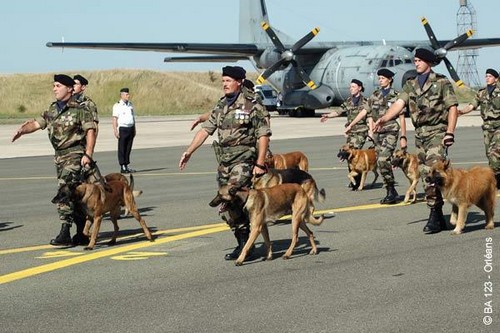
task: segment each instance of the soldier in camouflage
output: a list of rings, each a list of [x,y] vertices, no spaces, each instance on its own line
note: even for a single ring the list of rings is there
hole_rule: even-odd
[[[392,104],[386,114],[375,123],[374,130],[379,131],[383,124],[401,113],[404,107],[408,107],[415,130],[416,147],[422,179],[425,189],[427,204],[431,210],[428,221],[423,231],[428,234],[436,233],[446,228],[442,210],[443,202],[442,194],[436,186],[425,181],[426,176],[434,163],[447,157],[446,151],[454,142],[454,135],[458,114],[457,106],[458,102],[451,83],[445,76],[432,72],[432,66],[439,62],[432,51],[419,47],[415,52],[414,62],[418,76],[408,80],[399,94],[396,102]]]
[[[362,149],[369,134],[369,129],[367,121],[367,113],[363,106],[367,103],[367,99],[361,94],[364,90],[363,84],[360,80],[352,79],[350,86],[350,95],[341,105],[341,112],[335,111],[335,110],[327,114],[323,114],[320,120],[321,122],[325,122],[330,118],[334,118],[343,115],[347,115],[347,122],[345,125],[346,142],[351,148],[358,149]],[[356,181],[356,185],[352,184],[348,185],[354,190],[356,190],[360,183],[361,175],[355,177]],[[356,119],[356,122],[352,122]]]
[[[65,184],[77,183],[85,180],[88,169],[97,168],[92,159],[95,143],[95,125],[93,117],[86,103],[79,103],[72,94],[74,82],[71,77],[61,74],[54,75],[53,91],[56,99],[43,114],[37,118],[26,122],[16,131],[12,139],[14,141],[26,134],[32,133],[40,129],[47,129],[50,141],[55,151],[55,162],[59,187]],[[75,202],[59,203],[57,208],[62,225],[60,233],[49,242],[53,245],[72,245],[73,241],[70,235],[70,228],[75,219]],[[77,235],[76,242],[84,242],[80,237],[84,238],[83,234]]]
[[[390,159],[397,145],[399,130],[401,129],[402,134],[400,143],[402,148],[405,148],[407,144],[406,139],[406,124],[403,112],[399,117],[401,125],[394,119],[387,121],[373,136],[376,145],[377,157],[377,166],[382,175],[386,189],[386,196],[379,202],[382,204],[394,204],[397,200],[398,194],[395,188],[395,182]],[[364,107],[368,114],[367,116],[369,120],[370,128],[373,128],[373,122],[376,121],[386,113],[389,108],[396,100],[398,92],[392,88],[393,77],[395,73],[386,68],[378,69],[377,75],[380,87],[369,97]]]
[[[218,163],[217,180],[219,186],[230,184],[240,187],[250,187],[252,175],[260,175],[266,172],[265,161],[265,155],[268,148],[271,131],[268,120],[268,116],[263,107],[255,98],[253,92],[242,89],[242,83],[245,78],[245,70],[237,66],[225,66],[222,71],[222,81],[225,94],[219,101],[193,139],[190,145],[182,155],[179,162],[179,168],[183,170],[194,152],[204,143],[207,138],[218,130],[218,142],[214,141],[213,145]],[[226,221],[233,231],[238,243],[233,252],[225,255],[225,260],[236,260],[249,237],[249,221],[247,213],[243,211],[243,202],[236,207],[232,207],[231,214],[222,216]]]
[[[463,109],[458,111],[460,115],[466,114],[479,107],[480,107],[480,113],[483,120],[483,124],[482,126],[486,155],[489,161],[489,165],[495,173],[497,185],[497,189],[500,189],[500,88],[499,73],[495,70],[490,68],[486,70],[485,80],[487,84],[485,88],[479,90],[474,100],[467,106]]]

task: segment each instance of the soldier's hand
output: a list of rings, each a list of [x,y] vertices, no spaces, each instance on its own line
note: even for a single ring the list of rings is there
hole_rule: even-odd
[[[190,129],[191,131],[200,123],[204,121],[200,118],[202,117],[198,117],[191,123],[191,127]]]
[[[182,170],[186,167],[187,163],[189,160],[191,156],[191,154],[187,152],[184,152],[181,157],[179,163],[179,169]]]
[[[373,132],[378,132],[382,126],[385,122],[385,121],[382,116],[381,118],[378,119],[375,123],[373,128]]]
[[[445,147],[449,147],[453,145],[454,141],[454,134],[452,133],[447,132],[444,137],[442,142]]]

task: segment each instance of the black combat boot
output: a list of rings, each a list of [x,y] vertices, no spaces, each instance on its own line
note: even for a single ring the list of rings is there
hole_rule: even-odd
[[[383,204],[395,204],[397,201],[398,194],[393,184],[389,184],[391,185],[387,185],[386,189],[387,193],[386,197],[381,200],[380,203]]]
[[[237,228],[234,232],[235,237],[238,243],[238,244],[232,252],[230,253],[225,254],[224,259],[227,260],[236,260],[239,256],[244,245],[242,245],[241,241],[241,237],[239,234],[239,232]]]
[[[429,234],[437,233],[443,230],[447,229],[442,209],[442,206],[438,206],[432,207],[430,213],[428,221],[426,225],[423,230],[424,233]]]
[[[500,174],[495,174],[496,181],[496,185],[497,189],[500,189]]]
[[[72,242],[74,246],[83,245],[88,245],[89,243],[89,237],[85,235],[84,235],[83,231],[85,226],[86,220],[86,215],[84,209],[80,206],[82,205],[79,205],[75,206],[74,218],[74,222],[76,226],[76,233],[72,238]]]
[[[61,228],[60,232],[55,238],[50,241],[50,244],[56,246],[67,246],[72,245],[72,239],[70,235],[70,232],[71,224],[66,222],[62,222]]]
[[[248,240],[250,231],[247,227],[243,227],[245,228],[239,228],[235,230],[234,234],[237,240],[238,244],[238,245],[232,252],[225,255],[225,260],[236,260],[239,256],[243,248]],[[249,260],[253,259],[254,255],[254,246],[252,246],[249,251],[247,255],[245,260]]]

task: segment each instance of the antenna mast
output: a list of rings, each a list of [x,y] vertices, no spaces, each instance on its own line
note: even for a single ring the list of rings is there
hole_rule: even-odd
[[[479,76],[476,65],[476,60],[478,56],[478,51],[473,49],[474,50],[460,50],[458,55],[457,66],[457,72],[458,74],[465,84],[472,88],[476,88],[480,86]],[[459,0],[460,7],[457,13],[457,32],[459,36],[471,28],[476,33],[477,31],[477,25],[476,12],[469,0]],[[471,37],[474,38],[476,34],[475,34]]]

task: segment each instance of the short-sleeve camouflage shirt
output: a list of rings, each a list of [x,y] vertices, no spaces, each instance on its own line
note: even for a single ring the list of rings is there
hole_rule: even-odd
[[[397,99],[398,92],[391,87],[389,91],[385,96],[380,88],[379,88],[368,98],[366,104],[365,102],[364,108],[367,112],[367,117],[371,117],[373,121],[377,121],[381,117],[386,114],[387,111],[390,107]],[[386,132],[399,131],[400,126],[396,119],[391,119],[384,124],[380,132]]]
[[[484,121],[500,120],[500,82],[497,82],[495,88],[490,95],[486,87],[478,91],[475,98],[471,103],[475,108],[480,107],[480,112],[481,116]]]
[[[444,125],[448,124],[448,115],[450,107],[458,105],[458,101],[450,81],[443,75],[431,72],[425,84],[420,88],[417,78],[411,79],[406,82],[398,96],[398,99],[402,99],[405,103],[409,110],[413,125],[416,127]]]
[[[96,128],[92,114],[85,103],[79,104],[73,96],[66,104],[62,110],[58,110],[57,102],[53,102],[49,107],[47,111],[43,112],[36,120],[40,125],[42,130],[47,128],[49,139],[56,152],[70,148],[79,147],[85,148],[85,139],[87,130]]]
[[[240,93],[236,100],[231,106],[227,106],[226,97],[222,97],[216,105],[207,121],[203,123],[202,127],[211,135],[218,129],[218,136],[219,144],[223,147],[248,146],[255,147],[258,139],[262,136],[271,136],[271,130],[267,118],[268,114],[257,100],[246,94]]]
[[[364,108],[364,106],[367,102],[367,99],[361,94],[358,104],[354,105],[352,96],[348,97],[341,105],[341,110],[341,114],[347,113],[347,120],[350,124]],[[350,132],[353,133],[360,133],[368,131],[367,117],[363,117],[362,119],[353,126]]]

